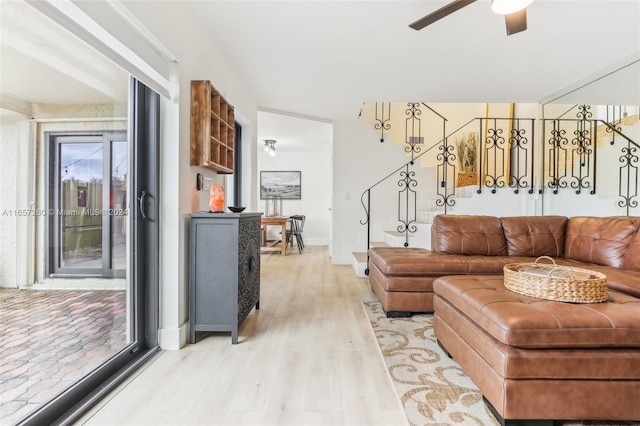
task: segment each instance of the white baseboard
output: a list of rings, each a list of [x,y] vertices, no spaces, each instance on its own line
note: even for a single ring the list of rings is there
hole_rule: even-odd
[[[305,245],[314,246],[328,246],[329,244],[329,240],[327,239],[308,239],[303,236],[304,243]]]
[[[187,342],[187,337],[188,333],[187,331],[188,323],[184,323],[183,325],[178,328],[163,328],[159,329],[158,337],[159,339],[159,346],[164,350],[178,350],[185,346]]]

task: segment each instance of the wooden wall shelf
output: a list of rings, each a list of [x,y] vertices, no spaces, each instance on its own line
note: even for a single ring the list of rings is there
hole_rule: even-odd
[[[222,174],[233,174],[235,139],[235,122],[234,109],[207,80],[196,80],[191,82],[191,112],[190,135],[190,165],[195,166],[206,167]]]

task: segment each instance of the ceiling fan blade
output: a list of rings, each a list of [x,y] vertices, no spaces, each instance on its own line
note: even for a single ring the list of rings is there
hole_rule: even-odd
[[[415,30],[419,30],[437,21],[462,8],[470,4],[475,2],[477,0],[456,0],[412,23],[408,26]]]
[[[505,19],[507,34],[508,36],[514,34],[521,32],[527,29],[527,25],[526,8],[522,10],[511,14],[505,15]]]

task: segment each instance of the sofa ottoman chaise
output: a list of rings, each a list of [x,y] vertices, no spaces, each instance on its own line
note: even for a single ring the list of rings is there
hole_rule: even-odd
[[[502,276],[444,276],[434,281],[434,331],[439,343],[461,366],[478,387],[498,418],[509,424],[525,424],[524,420],[551,425],[554,420],[640,420],[640,299],[612,290],[606,303],[576,304],[545,300],[513,293],[504,287]]]
[[[480,389],[497,417],[506,424],[552,424],[553,420],[640,420],[640,217],[564,217],[560,216],[510,217],[439,215],[432,224],[432,249],[376,247],[369,250],[370,284],[388,316],[405,316],[417,312],[434,312],[434,331],[439,343],[448,351]],[[533,263],[539,256],[551,256],[557,264],[599,271],[607,277],[608,300],[602,303],[574,304],[527,297],[504,288],[503,268],[508,263]]]

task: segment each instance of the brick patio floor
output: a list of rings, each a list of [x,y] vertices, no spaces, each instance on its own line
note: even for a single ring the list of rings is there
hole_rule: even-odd
[[[15,424],[122,349],[126,342],[126,291],[35,290],[0,289],[0,424],[5,425]]]

